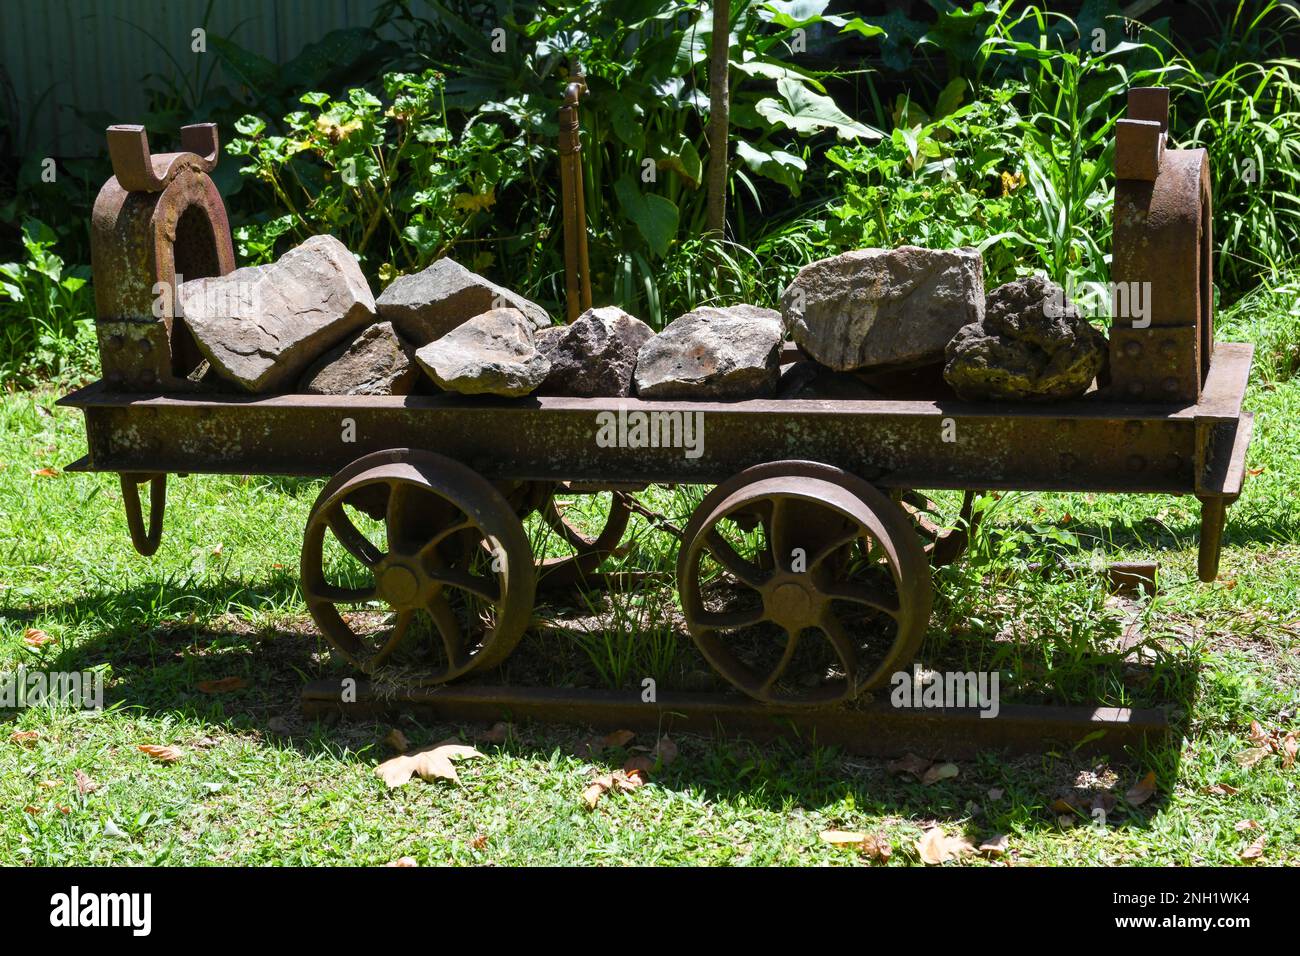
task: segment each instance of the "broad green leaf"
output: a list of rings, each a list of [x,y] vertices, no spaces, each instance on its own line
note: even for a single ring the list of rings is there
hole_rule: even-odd
[[[626,174],[615,183],[615,193],[624,215],[634,223],[652,251],[660,257],[666,253],[677,231],[679,213],[676,205],[664,197],[651,193],[643,193],[632,176]]]
[[[736,147],[737,156],[753,171],[785,185],[796,198],[800,192],[800,181],[807,165],[802,158],[791,153],[780,150],[765,151],[742,140],[737,142]]]
[[[777,82],[778,89],[785,102],[780,102],[772,98],[762,99],[755,107],[756,111],[771,123],[793,129],[802,133],[812,133],[832,128],[841,139],[859,138],[874,141],[882,138],[880,132],[854,120],[838,108],[830,97],[817,94],[796,81],[784,79]]]

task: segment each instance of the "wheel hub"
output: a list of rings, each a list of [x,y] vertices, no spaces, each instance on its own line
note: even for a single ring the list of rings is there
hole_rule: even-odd
[[[382,569],[377,576],[378,589],[382,597],[395,607],[406,607],[415,602],[420,593],[420,578],[414,570],[402,563],[393,563]]]
[[[789,577],[771,582],[764,592],[764,608],[768,617],[776,623],[794,632],[806,627],[815,626],[816,595],[804,582],[794,577]]]

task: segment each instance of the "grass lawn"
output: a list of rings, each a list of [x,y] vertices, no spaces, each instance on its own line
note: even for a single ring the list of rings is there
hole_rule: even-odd
[[[632,793],[609,793],[590,811],[581,796],[593,777],[624,765],[626,747],[586,748],[593,729],[517,724],[501,742],[478,744],[486,759],[461,762],[459,784],[418,780],[390,791],[372,770],[395,752],[384,740],[396,726],[415,746],[455,736],[470,742],[485,728],[426,725],[409,716],[393,721],[309,723],[298,713],[297,694],[305,679],[343,675],[315,634],[296,584],[301,533],[320,483],[251,476],[172,479],[163,547],[149,560],[131,550],[116,479],[57,471],[86,451],[80,413],[54,408],[55,391],[7,395],[0,404],[0,671],[102,669],[107,703],[102,713],[51,707],[0,712],[0,864],[380,864],[408,856],[424,864],[881,864],[818,838],[827,828],[881,833],[893,848],[887,865],[921,865],[916,840],[935,823],[975,844],[1005,833],[1009,852],[999,858],[967,853],[960,864],[1300,864],[1300,772],[1275,751],[1248,757],[1252,720],[1277,739],[1299,728],[1300,612],[1300,318],[1286,286],[1254,296],[1221,319],[1220,338],[1255,340],[1260,351],[1248,406],[1258,415],[1246,492],[1230,512],[1220,581],[1201,585],[1195,577],[1195,499],[1010,494],[994,502],[973,559],[939,572],[935,615],[921,658],[928,666],[999,669],[1004,700],[1168,706],[1184,737],[1165,751],[1086,758],[1067,751],[1020,759],[989,752],[929,786],[880,762],[828,750],[681,738],[678,757]],[[564,609],[544,608],[520,651],[552,679],[631,687],[647,672],[685,683],[708,678],[688,637],[674,629],[670,591],[592,599],[585,612],[604,624],[581,634],[553,625]],[[1093,577],[1047,579],[1014,572],[1059,553],[1080,562],[1159,556],[1161,593],[1135,602],[1108,598]],[[671,568],[673,542],[637,521],[629,566]],[[681,521],[697,491],[649,491],[643,498]],[[1156,795],[1134,807],[1125,794],[1150,771],[1155,773]],[[138,750],[140,744],[175,745],[183,756],[166,765]],[[243,687],[205,694],[199,683],[241,677]],[[1104,826],[1088,818],[1093,802],[1107,809]]]

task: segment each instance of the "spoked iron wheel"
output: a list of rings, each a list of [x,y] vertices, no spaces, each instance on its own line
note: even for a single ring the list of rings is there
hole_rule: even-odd
[[[609,491],[610,501],[604,524],[597,530],[587,530],[575,519],[563,498],[598,494],[595,490],[572,491],[566,482],[554,483],[529,483],[529,489],[517,498],[522,517],[534,511],[538,513],[543,527],[533,549],[540,555],[546,550],[559,550],[562,554],[538,558],[537,563],[537,588],[564,588],[595,581],[597,569],[604,560],[616,552],[628,525],[631,512],[626,491]]]
[[[420,683],[439,683],[500,663],[512,651],[530,622],[536,577],[527,537],[511,505],[489,482],[454,460],[419,450],[399,449],[366,456],[344,469],[325,486],[312,509],[304,537],[301,565],[302,587],[313,619],[332,647],[364,672],[372,672],[389,662],[401,647],[426,652],[416,670]],[[378,533],[362,531],[349,513],[349,507],[383,522],[384,545],[377,544]],[[373,601],[388,605],[389,614],[377,613],[364,608]],[[341,609],[358,608],[346,615]]]
[[[752,697],[770,703],[815,705],[850,699],[863,690],[879,686],[914,657],[924,635],[933,601],[929,568],[921,543],[903,511],[869,483],[841,469],[813,462],[783,461],[749,468],[711,491],[696,509],[684,533],[678,561],[678,587],[687,626],[699,649],[723,678]]]

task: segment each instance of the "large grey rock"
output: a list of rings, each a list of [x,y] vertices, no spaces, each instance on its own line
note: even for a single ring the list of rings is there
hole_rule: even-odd
[[[634,376],[637,394],[644,399],[742,399],[772,396],[779,378],[779,355],[785,330],[779,312],[750,305],[737,305],[724,308],[701,307],[679,317],[640,348]]]
[[[982,257],[976,249],[934,250],[905,245],[896,249],[860,249],[804,266],[781,297],[782,312],[795,342],[813,359],[837,371],[877,368],[901,368],[942,361],[946,344],[960,327],[983,318],[984,302]]]
[[[419,367],[415,364],[410,350],[396,333],[391,323],[384,322],[368,326],[353,338],[324,355],[305,372],[299,384],[299,391],[310,394],[359,395],[405,395],[411,392],[420,375]]]
[[[390,284],[376,300],[380,317],[393,323],[399,333],[418,348],[441,337],[467,320],[494,309],[511,308],[520,311],[535,328],[549,326],[551,319],[543,308],[523,297],[472,272],[450,258],[442,258],[419,273],[399,277]]]
[[[584,397],[625,397],[631,394],[633,373],[639,350],[655,334],[651,327],[620,309],[612,306],[587,310],[569,326],[555,327],[558,331],[545,330],[537,335],[538,348],[551,361],[551,370],[541,389],[544,394]]]
[[[490,310],[471,319],[415,352],[417,361],[441,389],[466,394],[492,394],[518,398],[531,393],[544,381],[550,369],[550,361],[536,349],[532,324],[519,310],[506,308]]]
[[[238,269],[224,276],[197,279],[182,283],[176,292],[185,323],[212,368],[224,378],[255,394],[288,388],[315,359],[360,328],[374,321],[375,301],[355,258],[339,240],[324,234],[312,237],[271,264]]]
[[[1107,342],[1105,335],[1090,324],[1065,298],[1059,286],[1036,274],[1000,286],[989,295],[982,323],[973,323],[960,329],[947,346],[944,378],[964,400],[1058,401],[1082,396],[1106,364]]]

